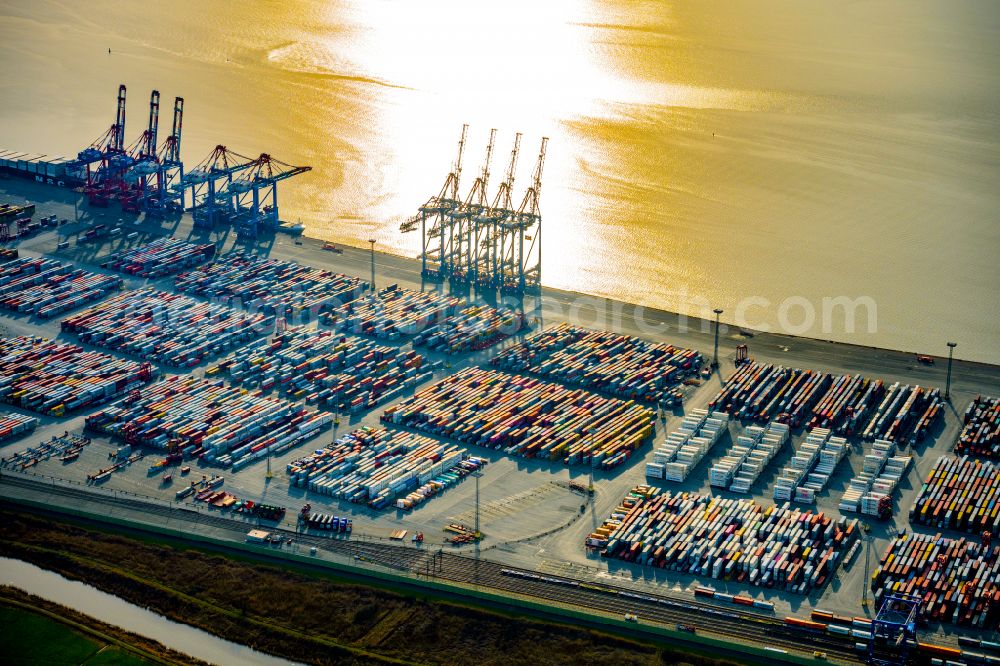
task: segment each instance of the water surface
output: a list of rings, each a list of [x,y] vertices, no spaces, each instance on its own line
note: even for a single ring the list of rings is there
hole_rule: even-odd
[[[312,235],[361,246],[374,235],[380,247],[415,257],[420,240],[397,232],[398,223],[439,187],[452,161],[461,123],[471,124],[463,181],[467,187],[478,172],[490,127],[501,130],[492,170],[494,184],[503,172],[515,130],[525,133],[515,189],[526,186],[541,136],[551,137],[543,184],[544,283],[695,314],[723,306],[731,322],[738,303],[752,297],[769,304],[747,312],[746,325],[778,328],[780,304],[799,296],[819,313],[823,297],[870,297],[877,305],[876,330],[847,331],[842,317],[801,327],[802,309],[787,318],[798,334],[942,354],[952,338],[960,357],[1000,362],[1000,224],[1000,115],[1000,5],[993,0],[830,2],[826,0],[738,0],[581,2],[521,0],[481,4],[444,0],[421,3],[380,0],[144,3],[11,0],[0,8],[0,146],[60,155],[73,154],[112,123],[117,83],[129,85],[128,136],[134,139],[144,126],[149,88],[160,89],[166,109],[175,94],[186,98],[183,156],[191,166],[220,142],[251,156],[265,151],[284,161],[315,167],[281,190],[282,217],[304,222]]]

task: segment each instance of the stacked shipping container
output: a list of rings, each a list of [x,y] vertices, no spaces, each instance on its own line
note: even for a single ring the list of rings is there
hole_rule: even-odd
[[[1000,546],[985,546],[966,539],[952,539],[926,535],[912,534],[896,537],[889,545],[871,579],[871,587],[878,603],[888,592],[921,596],[920,618],[981,628],[993,632],[1000,630]]]
[[[830,579],[858,532],[858,520],[838,519],[789,507],[787,503],[781,506],[762,506],[749,499],[724,499],[690,493],[674,493],[640,485],[630,493],[602,526],[587,538],[588,547],[601,549],[601,556],[718,579],[728,579],[766,587],[776,587],[800,593],[820,588]]]
[[[60,416],[69,411],[102,403],[120,395],[142,382],[149,381],[156,372],[147,365],[114,358],[106,354],[86,351],[79,346],[54,342],[39,337],[18,337],[14,338],[0,338],[0,398],[5,402],[37,412]]]
[[[278,315],[293,321],[315,319],[323,310],[354,299],[367,289],[367,283],[354,277],[301,265],[294,262],[263,258],[248,252],[231,252],[221,257],[209,266],[176,276],[175,287],[178,291],[219,301],[256,312]]]
[[[545,378],[604,392],[618,397],[658,403],[665,393],[683,381],[686,376],[697,372],[702,360],[698,352],[662,343],[654,343],[637,337],[587,329],[564,323],[549,328],[517,345],[505,350],[490,362],[506,371],[535,373]]]
[[[505,450],[507,454],[560,460],[566,464],[587,464],[609,469],[622,463],[652,435],[654,412],[634,403],[600,396],[580,389],[573,390],[537,379],[477,368],[468,368],[421,391],[411,398],[386,410],[382,418],[384,422],[399,424],[432,434],[443,435],[465,443]]]
[[[955,451],[960,454],[970,454],[982,456],[992,459],[1000,460],[1000,399],[982,396],[978,396],[967,408],[964,417],[964,423]]]
[[[919,442],[941,416],[940,390],[904,385],[897,382],[886,389],[881,380],[868,380],[862,377],[821,373],[769,364],[765,365],[751,363],[743,366],[734,373],[709,405],[710,409],[728,412],[737,418],[761,421],[775,420],[788,423],[793,427],[826,428],[841,436],[858,436],[868,440],[882,439],[904,445]]]
[[[204,262],[214,256],[216,249],[215,244],[197,244],[177,239],[165,237],[155,240],[150,243],[112,254],[100,265],[105,268],[140,277],[153,279],[173,274]]]
[[[717,487],[728,487],[732,492],[748,493],[764,469],[774,456],[789,440],[789,430],[787,425],[782,423],[771,423],[765,428],[755,425],[749,426],[742,435],[738,436],[735,445],[709,471],[710,485]]]
[[[774,500],[790,500],[806,503],[814,503],[816,494],[824,489],[840,461],[848,455],[850,448],[845,438],[831,436],[831,430],[824,428],[814,428],[779,476],[774,491]]]
[[[415,346],[425,346],[431,349],[453,353],[480,350],[487,348],[520,331],[526,325],[523,313],[504,308],[498,309],[484,305],[471,305],[420,333],[412,339]]]
[[[1000,466],[978,460],[945,456],[940,458],[928,475],[910,511],[910,521],[940,528],[959,530],[978,534],[985,530],[1000,535]]]
[[[366,504],[381,510],[395,499],[397,508],[409,510],[483,466],[486,461],[479,458],[467,458],[462,450],[454,445],[444,444],[428,437],[390,429],[365,427],[343,436],[324,449],[318,449],[312,455],[288,463],[287,470],[291,484],[319,493]]]
[[[268,398],[217,382],[188,377],[171,377],[144,390],[138,400],[125,399],[87,418],[87,427],[122,439],[129,443],[154,447],[189,456],[197,455],[223,465],[233,464],[234,470],[269,453],[278,454],[313,437],[330,425],[331,419],[328,414],[316,413],[284,400]]]
[[[871,452],[864,457],[862,473],[852,478],[842,497],[839,507],[841,511],[861,513],[886,518],[891,514],[891,497],[896,487],[905,474],[912,461],[911,456],[896,456],[896,445],[890,441],[879,440],[873,443]]]
[[[20,436],[32,432],[39,423],[37,418],[14,413],[0,413],[0,441]]]
[[[234,352],[218,365],[235,383],[267,390],[275,388],[284,394],[306,399],[308,404],[350,412],[358,412],[392,400],[405,390],[431,377],[424,358],[416,352],[376,344],[368,340],[344,336],[328,331],[313,331],[297,328],[255,342]]]
[[[69,264],[52,259],[23,257],[0,264],[0,307],[14,311],[31,313],[43,318],[52,317],[87,303],[97,300],[122,287],[123,282],[120,277],[94,273],[78,269]]]
[[[684,481],[690,472],[728,429],[728,414],[716,412],[710,413],[703,409],[693,409],[685,417],[680,427],[668,435],[664,444],[654,452],[653,462],[646,465],[646,478],[662,479],[679,482]]]
[[[72,332],[88,343],[132,354],[138,357],[174,366],[190,367],[273,329],[274,317],[261,314],[245,314],[225,306],[200,302],[185,296],[147,289],[122,293],[103,303],[63,320],[62,330]]]
[[[375,294],[370,293],[337,308],[320,318],[323,322],[340,331],[384,339],[395,339],[401,336],[409,336],[428,331],[433,326],[437,326],[445,322],[457,312],[462,303],[461,299],[432,292],[421,292],[403,289],[393,284]]]

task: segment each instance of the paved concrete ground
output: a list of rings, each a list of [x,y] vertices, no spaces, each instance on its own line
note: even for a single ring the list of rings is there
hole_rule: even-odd
[[[866,570],[864,551],[840,569],[834,581],[821,591],[802,596],[601,560],[588,554],[583,547],[584,536],[603,521],[632,486],[645,482],[644,465],[654,449],[648,445],[615,471],[593,473],[596,492],[593,503],[567,486],[570,480],[588,483],[590,470],[508,457],[479,448],[471,451],[492,460],[480,482],[481,520],[486,537],[480,548],[484,558],[545,571],[615,579],[640,589],[686,590],[699,583],[733,592],[742,591],[775,602],[777,614],[806,615],[814,606],[851,615],[874,614],[860,605]],[[474,522],[475,481],[469,478],[411,512],[379,511],[290,488],[284,477],[285,464],[332,439],[328,431],[307,445],[278,457],[272,463],[274,477],[267,480],[263,461],[226,476],[225,488],[239,496],[287,505],[291,517],[306,500],[317,510],[353,517],[356,532],[385,536],[395,529],[424,532],[429,542],[439,543],[447,522]],[[697,388],[687,388],[686,408],[705,406],[731,371],[736,344],[747,343],[755,360],[832,372],[857,373],[886,380],[943,387],[945,362],[928,367],[917,364],[913,354],[759,333],[751,337],[728,329],[720,341],[721,370]],[[532,331],[560,321],[599,326],[693,348],[711,356],[713,337],[710,326],[671,314],[545,288],[540,298],[527,297],[523,304],[533,323]],[[955,366],[951,405],[946,407],[943,424],[912,452],[916,460],[896,494],[896,517],[888,524],[872,523],[871,569],[893,535],[901,530],[934,531],[907,523],[907,514],[925,475],[940,455],[952,451],[963,410],[978,393],[1000,394],[1000,367],[960,361]],[[217,242],[223,252],[234,246],[233,234],[192,230],[188,216],[176,222],[140,221],[140,239],[87,244],[56,251],[57,235],[52,229],[21,243],[22,253],[53,256],[93,267],[110,252],[164,235]],[[324,251],[320,241],[279,236],[255,245],[259,252],[368,278],[370,251],[345,247],[342,255]],[[37,214],[73,218],[76,194],[24,181],[0,181],[0,201],[32,200],[38,206]],[[98,436],[77,462],[64,465],[56,459],[39,464],[32,472],[80,481],[106,463],[107,455],[116,445]],[[179,487],[177,473],[172,486],[163,486],[159,475],[148,476],[146,463],[113,475],[107,488],[170,500]],[[404,287],[448,290],[442,286],[421,281],[419,261],[377,253],[377,284],[397,283]],[[836,516],[841,492],[862,465],[864,445],[858,444],[818,500],[818,509]],[[42,417],[43,425],[35,434],[0,448],[4,457],[67,429],[79,433],[90,410],[62,419]],[[33,334],[77,342],[72,336],[60,334],[58,320],[47,322],[0,313],[0,332],[6,335]],[[708,491],[708,468],[726,452],[731,440],[723,437],[683,484],[661,483],[674,490]],[[771,463],[752,490],[760,503],[770,503],[777,474],[804,437],[801,433]],[[81,203],[76,214],[82,222],[116,225],[119,217],[130,230],[135,217],[123,216],[115,208],[88,210]],[[451,365],[436,376],[487,360],[501,346],[483,353],[448,357],[430,355]],[[340,432],[360,424],[374,425],[382,409],[341,421]],[[683,414],[679,411],[657,425],[656,442],[677,426]],[[191,476],[220,471],[216,468],[195,469]],[[127,285],[134,289],[147,281],[130,279]],[[168,290],[170,278],[155,283]],[[741,427],[733,424],[730,436],[735,437]],[[209,362],[192,371],[202,375]]]

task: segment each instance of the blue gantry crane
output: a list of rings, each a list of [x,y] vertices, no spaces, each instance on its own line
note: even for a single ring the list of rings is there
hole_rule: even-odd
[[[246,238],[257,238],[261,233],[277,230],[280,221],[278,209],[277,187],[279,182],[311,170],[310,166],[293,166],[275,159],[268,154],[262,153],[258,158],[237,173],[226,188],[226,192],[231,196],[238,236]]]
[[[918,646],[916,631],[916,624],[921,602],[920,596],[893,593],[886,596],[876,616],[872,622],[872,638],[869,644],[867,663],[871,666],[906,666],[909,662],[910,651]]]
[[[115,121],[106,132],[89,146],[78,153],[77,164],[86,170],[86,183],[84,189],[90,205],[105,207],[120,188],[125,166],[128,162],[124,143],[126,99],[126,85],[120,84],[118,91]]]
[[[146,208],[146,203],[153,195],[154,186],[159,169],[157,147],[160,92],[154,89],[151,93],[147,127],[126,152],[131,161],[127,166],[124,176],[124,182],[119,198],[123,211],[137,213]]]
[[[181,142],[184,99],[176,96],[175,101],[171,134],[165,139],[158,152],[156,161],[158,165],[154,196],[145,201],[147,213],[163,214],[181,212],[184,208],[184,168],[181,159]]]
[[[217,225],[230,223],[234,213],[233,201],[228,189],[235,175],[251,166],[255,160],[235,152],[220,144],[200,163],[183,175],[182,180],[183,189],[190,191],[190,205],[188,209],[193,213],[195,227],[213,227]]]

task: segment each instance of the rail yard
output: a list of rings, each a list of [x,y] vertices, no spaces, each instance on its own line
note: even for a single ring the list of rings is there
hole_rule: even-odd
[[[721,335],[719,370],[709,371],[714,327],[647,310],[639,327],[632,306],[546,289],[518,300],[473,296],[469,284],[430,281],[421,262],[347,247],[331,253],[319,241],[280,234],[249,239],[182,214],[174,217],[90,207],[73,214],[76,193],[13,178],[0,182],[0,199],[74,222],[34,231],[0,267],[0,286],[34,275],[30,296],[1,310],[0,397],[3,401],[0,495],[240,543],[251,527],[282,536],[269,550],[474,587],[687,633],[767,646],[781,653],[849,662],[866,661],[879,608],[920,597],[917,657],[992,664],[988,648],[967,646],[998,631],[1000,548],[991,544],[1000,515],[995,465],[962,453],[994,456],[1000,368],[959,361],[946,399],[944,363],[923,364],[912,354],[728,329]],[[87,237],[98,224],[128,232]]]

